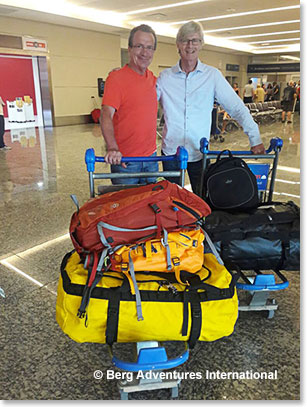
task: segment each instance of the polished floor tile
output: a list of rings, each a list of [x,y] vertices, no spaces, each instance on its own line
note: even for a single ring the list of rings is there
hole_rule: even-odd
[[[78,344],[63,334],[55,319],[56,294],[61,261],[64,255],[73,248],[67,235],[71,216],[76,209],[69,195],[74,193],[82,205],[89,197],[88,174],[85,167],[84,155],[87,148],[94,148],[96,155],[105,155],[105,150],[99,126],[94,124],[43,129],[27,130],[19,134],[6,132],[5,141],[13,150],[0,153],[0,285],[6,297],[0,296],[0,344],[2,351],[0,374],[0,395],[3,400],[83,400],[115,400],[120,398],[116,380],[98,380],[93,378],[93,372],[98,369],[106,374],[107,370],[113,369],[107,346],[96,344]],[[183,380],[180,387],[179,400],[296,400],[300,398],[300,280],[298,272],[285,272],[291,287],[273,294],[279,306],[272,320],[259,312],[247,313],[241,312],[233,335],[212,343],[198,343],[186,363],[175,369],[181,372],[202,372],[202,380]],[[284,143],[280,155],[274,193],[275,200],[300,202],[300,136],[299,117],[295,114],[293,124],[273,123],[259,126],[266,147],[273,137],[281,137]],[[252,370],[261,372],[277,370],[277,380],[220,380],[206,379],[206,374],[217,370],[227,372]],[[226,134],[224,143],[212,140],[211,149],[249,150],[248,137],[239,131]],[[134,393],[129,398],[137,400],[164,400],[170,397],[170,390],[156,390],[151,392]],[[129,357],[132,353],[131,344],[118,344],[114,347],[120,356]],[[178,343],[169,343],[167,349],[170,355],[178,353]],[[98,172],[109,172],[106,164],[95,164]],[[159,149],[162,140],[157,137]],[[109,181],[100,181],[103,185]]]

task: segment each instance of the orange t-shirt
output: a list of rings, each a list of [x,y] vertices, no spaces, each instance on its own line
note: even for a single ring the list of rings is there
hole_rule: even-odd
[[[108,77],[105,84],[102,104],[115,108],[116,110],[113,117],[113,121],[115,138],[121,153],[125,156],[151,156],[156,150],[156,141],[157,109],[156,78],[151,71],[147,70],[143,76],[135,72],[127,64],[118,71],[111,72]]]

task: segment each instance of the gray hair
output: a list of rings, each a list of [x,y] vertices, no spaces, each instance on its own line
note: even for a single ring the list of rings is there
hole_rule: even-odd
[[[134,36],[137,31],[140,31],[152,34],[154,37],[154,48],[156,51],[157,43],[157,38],[154,30],[149,26],[145,24],[143,24],[133,28],[130,32],[129,38],[128,41],[128,45],[131,49],[133,46],[133,40]]]
[[[180,27],[176,37],[176,41],[177,43],[186,40],[189,35],[194,34],[198,34],[201,40],[202,44],[204,44],[204,41],[203,28],[201,24],[197,22],[193,21],[189,21],[189,22]]]

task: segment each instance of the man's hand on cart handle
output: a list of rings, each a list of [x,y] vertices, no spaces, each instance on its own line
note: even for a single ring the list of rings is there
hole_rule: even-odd
[[[255,146],[251,147],[251,150],[253,154],[258,155],[266,154],[266,151],[264,146],[261,142],[261,144],[259,144]]]
[[[121,162],[122,156],[121,152],[119,150],[111,149],[109,149],[105,157],[105,162],[110,164],[119,165],[121,164],[123,168],[127,168],[126,164]]]

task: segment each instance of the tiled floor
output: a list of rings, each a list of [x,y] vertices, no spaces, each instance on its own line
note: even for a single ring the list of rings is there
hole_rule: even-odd
[[[0,328],[1,345],[0,382],[0,397],[6,400],[50,399],[97,400],[117,400],[119,396],[116,380],[94,379],[92,374],[97,368],[104,372],[113,369],[107,347],[99,344],[77,344],[63,334],[55,320],[55,304],[60,262],[65,253],[73,248],[67,235],[70,218],[75,209],[69,194],[76,194],[81,204],[89,198],[88,176],[84,165],[84,153],[87,148],[93,147],[97,155],[103,155],[105,150],[98,125],[93,124],[27,131],[7,132],[5,136],[6,143],[12,147],[12,151],[0,152],[0,285],[6,297],[0,296],[1,317]],[[273,319],[268,319],[260,313],[241,313],[233,336],[211,343],[198,343],[185,364],[176,369],[181,372],[201,372],[203,378],[199,380],[182,380],[178,399],[187,400],[296,400],[300,398],[300,284],[299,273],[286,272],[291,287],[275,294],[279,307]],[[300,141],[299,118],[296,113],[293,124],[274,123],[260,127],[265,146],[272,137],[281,137],[284,143],[279,162],[274,199],[278,200],[300,202]],[[277,370],[277,380],[212,380],[206,379],[206,372],[214,372],[218,370],[225,372],[243,371],[266,372]],[[241,132],[227,134],[225,143],[212,142],[211,148],[217,150],[228,148],[235,150],[248,149],[248,138]],[[157,390],[141,393],[134,393],[130,398],[138,400],[144,399],[157,400],[170,398],[169,390]],[[118,351],[129,354],[129,346],[120,345]],[[176,344],[169,344],[170,353],[177,349]],[[105,165],[101,163],[100,171],[106,171]]]

